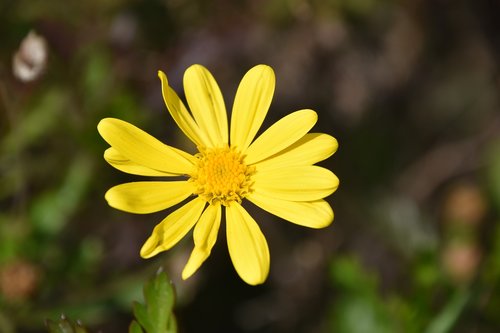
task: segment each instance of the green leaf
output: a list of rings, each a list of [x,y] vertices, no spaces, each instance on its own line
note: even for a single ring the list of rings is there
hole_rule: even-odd
[[[147,333],[173,333],[177,332],[177,327],[175,319],[172,313],[175,297],[173,287],[169,281],[165,272],[160,272],[154,277],[145,283],[143,292],[145,300],[145,305],[135,302],[133,305],[134,314],[138,322]],[[134,324],[131,324],[131,329]]]
[[[129,327],[129,333],[143,333],[143,331],[141,327],[138,322],[134,320],[135,321],[132,321]]]
[[[133,305],[133,309],[134,315],[142,327],[148,332],[152,331],[152,327],[150,323],[150,317],[148,312],[146,306],[140,303],[134,301]]]
[[[458,319],[461,313],[467,304],[471,296],[470,290],[458,290],[441,312],[434,319],[430,324],[425,332],[428,333],[443,333],[450,332],[453,327]]]
[[[177,331],[177,322],[174,316],[171,316],[169,322],[168,321],[167,331],[165,332],[170,333],[176,333]]]

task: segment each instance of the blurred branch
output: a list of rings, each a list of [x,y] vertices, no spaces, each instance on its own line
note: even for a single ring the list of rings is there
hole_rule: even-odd
[[[5,77],[4,73],[3,68],[0,68],[0,100],[4,110],[5,110],[5,113],[8,123],[9,126],[12,126],[14,119],[13,120],[14,115],[12,111],[12,107],[7,88],[5,81]]]
[[[0,100],[4,110],[5,110],[5,114],[10,127],[12,121],[11,118],[10,106],[8,101],[7,100],[7,91],[5,85],[5,84],[1,78],[0,81]]]
[[[398,188],[403,192],[407,193],[419,202],[426,200],[436,188],[451,178],[469,172],[474,171],[483,166],[481,155],[481,149],[485,143],[497,136],[500,131],[500,116],[496,116],[489,124],[487,128],[475,137],[469,138],[458,142],[446,143],[434,147],[404,171],[396,182]]]

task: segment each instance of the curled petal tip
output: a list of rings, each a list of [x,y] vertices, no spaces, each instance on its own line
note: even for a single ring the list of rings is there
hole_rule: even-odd
[[[163,71],[159,70],[158,71],[158,78],[159,76],[160,80],[164,80],[167,81],[167,79],[166,75]]]

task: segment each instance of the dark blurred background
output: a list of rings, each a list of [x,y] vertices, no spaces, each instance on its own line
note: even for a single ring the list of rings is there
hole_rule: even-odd
[[[0,332],[44,332],[44,320],[65,314],[83,322],[91,332],[126,332],[132,316],[131,301],[142,300],[142,284],[162,265],[176,286],[177,300],[175,311],[181,332],[429,332],[497,332],[500,327],[500,143],[500,5],[499,1],[433,0],[260,0],[256,1],[202,0],[108,0],[66,1],[0,0]],[[148,261],[139,258],[139,249],[154,227],[168,212],[139,216],[116,211],[105,204],[104,192],[115,184],[141,179],[112,169],[102,158],[106,145],[95,129],[100,118],[116,117],[133,123],[169,144],[193,151],[174,123],[163,104],[157,70],[165,70],[174,89],[182,96],[182,73],[192,63],[204,64],[218,80],[229,111],[240,78],[256,63],[272,65],[277,75],[276,93],[264,127],[295,110],[312,107],[320,116],[314,131],[330,133],[340,141],[339,152],[321,164],[333,170],[342,181],[338,191],[329,198],[336,215],[333,225],[320,231],[292,225],[250,206],[268,241],[272,257],[270,278],[263,286],[249,287],[240,280],[229,262],[223,227],[212,255],[195,276],[184,282],[179,276],[192,248],[192,237],[186,237],[177,247]]]

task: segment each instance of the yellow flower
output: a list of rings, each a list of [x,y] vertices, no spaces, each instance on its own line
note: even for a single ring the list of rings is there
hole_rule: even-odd
[[[170,181],[146,181],[121,184],[110,189],[105,196],[110,206],[127,212],[143,214],[160,211],[190,199],[156,226],[140,251],[142,258],[149,258],[174,246],[193,228],[194,249],[182,273],[183,280],[189,278],[209,256],[216,240],[224,209],[225,213],[227,240],[230,257],[239,276],[248,284],[255,285],[263,283],[268,276],[270,261],[268,245],[258,225],[241,204],[246,199],[265,210],[295,224],[313,228],[322,228],[331,224],[334,214],[329,204],[323,199],[337,189],[339,180],[331,171],[313,164],[330,157],[338,147],[336,139],[324,133],[308,133],[317,121],[317,115],[314,111],[306,109],[289,114],[271,126],[254,140],[270,106],[275,86],[274,71],[267,65],[258,65],[249,70],[240,83],[235,97],[229,129],[226,110],[222,95],[216,81],[207,69],[200,65],[192,65],[184,74],[184,89],[191,113],[169,85],[165,74],[159,71],[164,101],[173,119],[188,138],[197,146],[198,152],[194,155],[164,144],[138,128],[122,120],[108,118],[101,120],[98,126],[99,133],[111,146],[104,154],[105,160],[114,167],[126,173],[144,176],[176,177]]]

